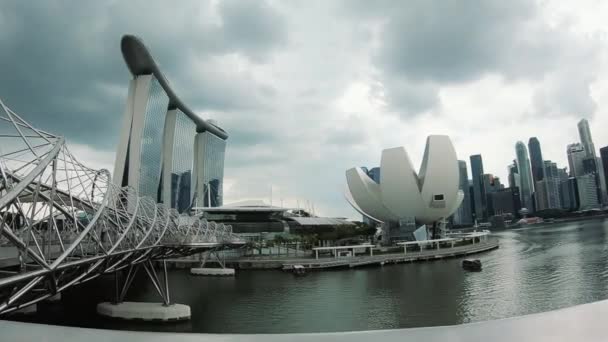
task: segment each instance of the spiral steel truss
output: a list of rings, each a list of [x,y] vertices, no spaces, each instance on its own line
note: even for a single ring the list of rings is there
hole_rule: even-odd
[[[190,255],[199,252],[240,246],[242,242],[233,234],[230,226],[209,222],[193,216],[180,215],[173,209],[169,209],[149,198],[139,197],[133,188],[119,188],[112,183],[109,171],[92,169],[80,163],[68,149],[64,138],[36,129],[0,101],[0,314],[11,312],[48,298],[71,286],[93,279],[101,274],[133,268],[137,264],[151,266],[151,260]]]

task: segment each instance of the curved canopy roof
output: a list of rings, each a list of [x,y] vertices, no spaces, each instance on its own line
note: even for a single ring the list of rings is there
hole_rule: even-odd
[[[177,108],[187,115],[197,126],[197,132],[208,131],[225,140],[228,138],[228,135],[224,130],[213,124],[202,119],[191,110],[180,100],[171,87],[141,39],[132,35],[124,35],[121,41],[121,50],[126,63],[131,73],[135,76],[142,75],[153,74],[169,97],[169,108]]]

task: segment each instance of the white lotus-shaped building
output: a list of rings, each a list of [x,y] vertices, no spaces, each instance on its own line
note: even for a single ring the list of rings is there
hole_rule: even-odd
[[[346,198],[357,211],[379,222],[399,222],[413,217],[419,224],[431,224],[448,217],[455,212],[460,205],[464,197],[464,193],[459,189],[459,171],[456,153],[449,137],[444,135],[430,135],[427,140],[422,164],[418,173],[414,169],[406,150],[402,147],[386,149],[382,151],[380,180],[379,184],[375,182],[359,167],[352,168],[346,171],[347,185]]]

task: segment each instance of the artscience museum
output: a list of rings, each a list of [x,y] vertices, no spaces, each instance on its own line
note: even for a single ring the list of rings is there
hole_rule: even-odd
[[[459,172],[456,152],[449,137],[444,135],[431,135],[427,139],[422,163],[417,173],[404,146],[382,150],[380,182],[376,184],[359,166],[346,170],[347,190],[345,196],[351,205],[362,214],[382,224],[384,241],[396,239],[427,239],[427,229],[432,238],[439,238],[444,235],[445,220],[456,211],[462,202],[464,194],[459,188]],[[407,233],[396,237],[390,232],[395,230]]]

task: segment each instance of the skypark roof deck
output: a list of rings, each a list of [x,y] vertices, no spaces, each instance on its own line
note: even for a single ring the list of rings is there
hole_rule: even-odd
[[[135,76],[152,74],[158,81],[163,89],[169,97],[169,109],[179,109],[191,119],[197,126],[197,132],[202,132],[207,131],[219,137],[225,141],[228,137],[227,132],[212,123],[201,118],[185,105],[175,93],[167,80],[161,71],[141,39],[132,35],[124,35],[121,41],[121,50],[126,63],[131,73]]]

